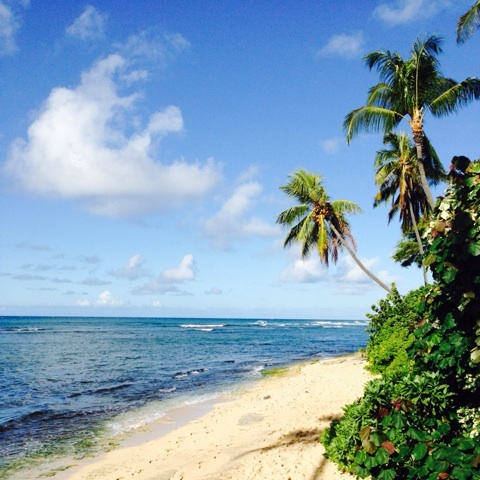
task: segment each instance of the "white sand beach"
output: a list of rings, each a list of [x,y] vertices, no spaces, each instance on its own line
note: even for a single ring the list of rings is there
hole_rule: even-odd
[[[152,431],[130,441],[129,445],[117,448],[85,464],[76,466],[54,477],[60,479],[79,480],[316,480],[352,479],[351,475],[343,474],[323,456],[324,450],[318,440],[321,430],[329,424],[330,419],[342,413],[342,407],[362,395],[364,383],[372,376],[364,370],[365,361],[357,354],[292,367],[279,374],[268,376],[247,388],[216,404],[200,417],[178,426],[165,433],[165,425],[152,425]],[[176,417],[181,418],[186,413],[179,410],[166,419],[174,423]]]

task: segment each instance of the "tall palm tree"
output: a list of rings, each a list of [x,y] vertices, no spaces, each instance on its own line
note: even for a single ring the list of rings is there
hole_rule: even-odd
[[[389,133],[384,136],[384,144],[388,147],[378,151],[375,160],[375,183],[379,186],[379,190],[375,197],[374,208],[383,203],[391,203],[388,219],[389,223],[398,212],[400,220],[403,235],[410,231],[414,232],[419,252],[423,256],[423,244],[417,224],[420,217],[427,215],[432,211],[420,182],[416,150],[409,136],[404,133]],[[447,176],[433,148],[429,145],[426,175],[430,184],[436,184]],[[427,283],[427,272],[422,260],[424,283]]]
[[[366,105],[350,112],[343,121],[348,143],[360,131],[382,131],[386,133],[393,131],[403,119],[407,120],[410,125],[416,149],[420,180],[432,210],[435,204],[425,173],[425,152],[427,148],[428,140],[424,132],[423,124],[425,116],[429,112],[436,117],[441,117],[457,111],[475,99],[480,98],[480,80],[474,77],[470,77],[460,82],[445,77],[441,74],[437,57],[442,51],[441,47],[442,39],[432,35],[425,38],[418,37],[412,47],[410,58],[405,60],[397,53],[378,51],[365,55],[365,62],[370,69],[376,68],[382,81],[370,89]]]
[[[469,10],[463,15],[458,19],[456,28],[457,34],[457,43],[464,43],[480,26],[480,0],[477,0]]]
[[[349,229],[349,223],[345,215],[349,213],[359,213],[362,209],[353,202],[342,200],[330,200],[322,183],[324,179],[317,175],[301,169],[289,176],[289,180],[286,185],[280,187],[288,196],[296,199],[299,204],[280,213],[275,221],[283,226],[291,228],[284,242],[284,248],[296,242],[302,243],[302,258],[308,257],[312,249],[316,247],[321,262],[328,267],[330,261],[337,262],[339,251],[344,247],[359,267],[373,280],[388,292],[393,293],[387,286],[364,266],[355,254],[356,246],[355,241]]]

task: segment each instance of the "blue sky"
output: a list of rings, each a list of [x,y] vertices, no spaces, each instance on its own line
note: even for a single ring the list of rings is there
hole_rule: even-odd
[[[298,167],[322,174],[330,197],[354,201],[365,211],[350,220],[361,260],[387,283],[394,282],[403,293],[422,284],[421,271],[401,268],[390,258],[400,234],[398,221],[387,224],[387,208],[374,208],[373,158],[382,144],[380,134],[360,135],[347,146],[341,124],[346,114],[365,103],[367,91],[379,78],[363,64],[362,56],[375,49],[397,51],[406,57],[417,35],[433,33],[443,36],[442,73],[457,80],[480,75],[480,32],[462,46],[455,45],[455,23],[474,1],[468,0],[221,1],[205,0],[70,1],[0,0],[0,223],[0,315],[63,315],[361,319],[385,293],[358,270],[346,253],[326,271],[314,256],[301,261],[298,248],[282,249],[285,233],[274,223],[278,213],[292,205],[279,188]],[[454,154],[478,158],[479,101],[451,117],[439,120],[428,116],[424,127],[446,168]]]

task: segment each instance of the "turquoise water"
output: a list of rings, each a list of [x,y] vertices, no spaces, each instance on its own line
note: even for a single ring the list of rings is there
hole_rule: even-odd
[[[313,359],[350,353],[364,347],[367,339],[366,322],[341,321],[221,319],[5,317],[0,317],[0,478],[24,478],[21,469],[50,461],[56,457],[79,457],[108,447],[109,443],[132,430],[161,417],[173,407],[201,401],[228,391],[236,384],[259,377],[263,369]]]

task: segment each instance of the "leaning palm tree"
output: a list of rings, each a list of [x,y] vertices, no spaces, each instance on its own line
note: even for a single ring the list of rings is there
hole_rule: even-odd
[[[289,180],[286,185],[280,187],[288,196],[296,199],[299,204],[280,213],[275,221],[283,226],[291,228],[284,242],[285,248],[296,242],[303,244],[301,253],[303,258],[307,257],[315,247],[321,262],[328,267],[330,261],[337,262],[339,251],[344,247],[359,267],[373,280],[388,292],[393,293],[387,286],[364,266],[355,254],[356,246],[355,241],[350,231],[349,223],[345,215],[349,213],[359,213],[361,210],[359,206],[352,202],[344,200],[331,201],[328,196],[322,183],[323,179],[317,175],[301,169],[289,176]]]
[[[379,186],[379,190],[375,198],[374,207],[390,202],[391,206],[388,216],[389,223],[398,212],[400,220],[403,235],[410,231],[414,232],[420,256],[424,254],[422,240],[419,233],[418,221],[422,216],[426,216],[432,211],[420,182],[416,150],[409,136],[404,133],[389,133],[384,136],[384,144],[388,147],[378,151],[375,160],[375,183]],[[433,148],[429,145],[426,175],[430,185],[437,184],[447,176]],[[424,283],[427,283],[427,272],[422,260]]]
[[[480,80],[474,77],[470,77],[460,82],[445,77],[441,74],[437,57],[442,51],[441,47],[442,39],[434,35],[424,38],[418,37],[411,50],[411,57],[405,60],[397,53],[378,51],[366,55],[365,62],[370,69],[376,68],[382,81],[370,89],[366,105],[350,112],[343,121],[348,143],[360,131],[381,131],[385,133],[391,132],[404,120],[409,121],[415,145],[421,183],[432,210],[435,204],[425,173],[425,153],[427,149],[428,140],[424,132],[423,124],[426,114],[430,112],[434,117],[441,117],[457,111],[474,99],[480,98]]]
[[[471,8],[463,15],[458,19],[457,24],[456,30],[457,34],[457,43],[464,43],[480,26],[480,0],[477,0]]]

